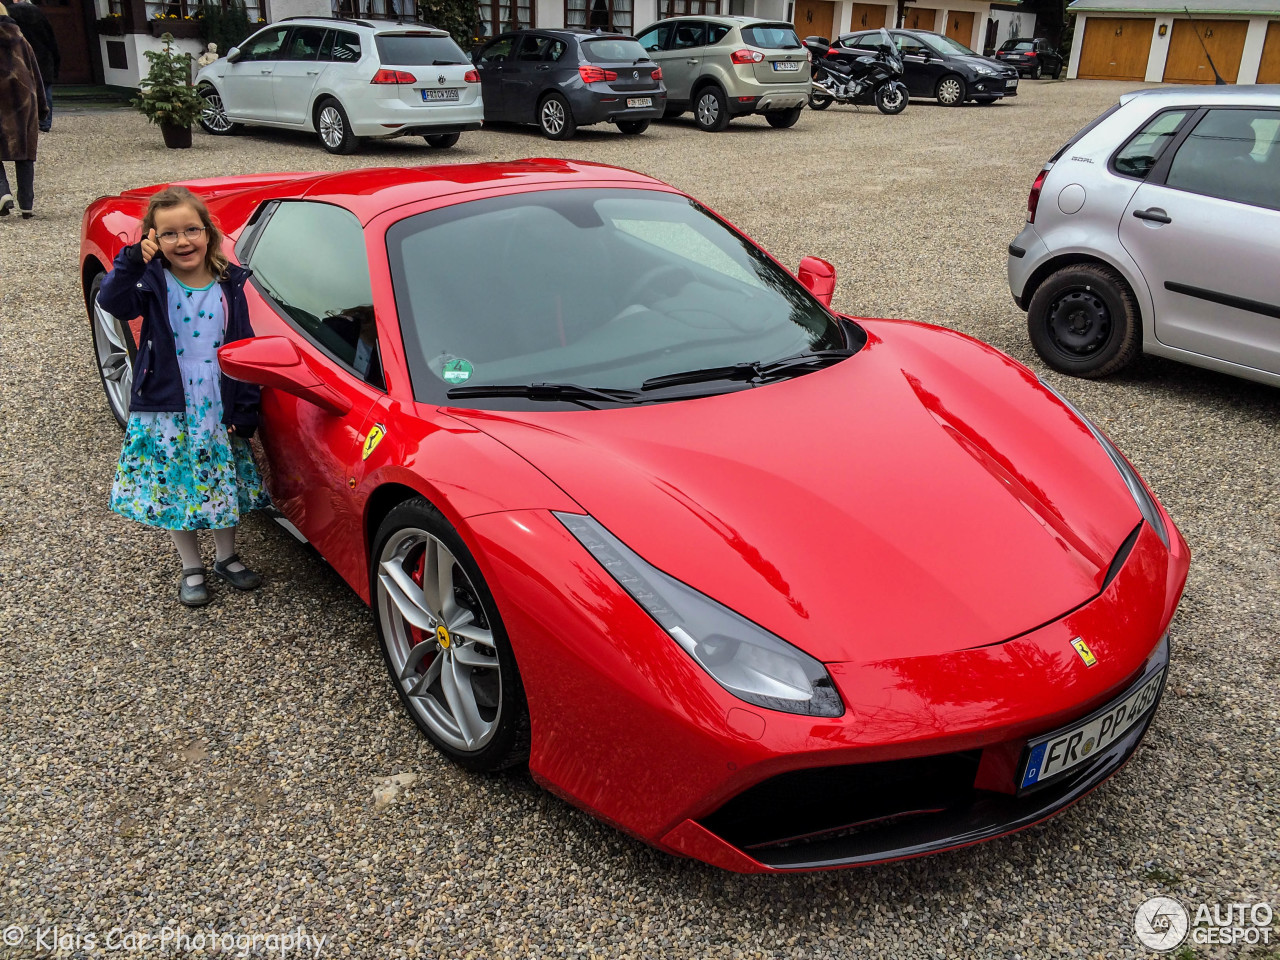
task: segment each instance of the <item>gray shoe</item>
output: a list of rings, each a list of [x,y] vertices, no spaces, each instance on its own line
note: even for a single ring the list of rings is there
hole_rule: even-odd
[[[193,585],[187,581],[190,576],[205,576],[205,570],[202,566],[195,568],[183,568],[179,589],[179,596],[180,602],[189,607],[197,607],[209,604],[211,597],[205,581]]]
[[[213,568],[214,573],[231,584],[235,588],[242,591],[250,591],[260,587],[263,578],[257,573],[247,568],[234,572],[227,569],[231,565],[238,562],[243,564],[237,554],[233,554],[223,561],[215,561]]]

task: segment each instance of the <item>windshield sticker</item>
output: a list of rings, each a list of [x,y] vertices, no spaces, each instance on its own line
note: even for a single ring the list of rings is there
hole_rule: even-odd
[[[373,451],[385,436],[385,426],[381,424],[375,424],[370,430],[364,441],[362,459],[367,460]]]
[[[473,366],[468,360],[458,358],[445,361],[442,373],[443,379],[450,384],[459,384],[464,383],[471,378],[474,372]]]

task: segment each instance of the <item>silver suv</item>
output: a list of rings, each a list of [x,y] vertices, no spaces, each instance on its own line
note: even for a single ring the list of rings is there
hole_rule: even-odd
[[[1130,94],[1080,132],[1043,167],[1030,192],[1026,226],[1009,247],[1008,280],[1014,299],[1027,313],[1029,334],[1036,351],[1050,367],[1086,378],[1113,374],[1144,352],[1280,386],[1280,92],[1280,86],[1230,87],[1169,87]]]
[[[316,132],[324,148],[332,153],[353,153],[361,139],[422,135],[433,148],[453,147],[462,131],[479,129],[484,118],[479,74],[447,32],[419,24],[323,18],[288,18],[263,28],[197,74],[196,85],[206,104],[200,126],[213,135],[228,135],[249,124]]]
[[[706,132],[724,130],[733,116],[762,113],[773,127],[784,128],[796,124],[811,89],[809,56],[790,23],[739,16],[687,16],[658,21],[636,36],[651,58],[660,65],[668,96],[666,117],[678,116],[692,107],[697,125]]]

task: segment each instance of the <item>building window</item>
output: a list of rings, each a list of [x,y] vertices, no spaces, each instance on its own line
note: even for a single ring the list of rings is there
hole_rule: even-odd
[[[633,30],[633,0],[565,0],[565,25],[571,27],[583,27],[630,34]]]
[[[403,21],[414,21],[418,19],[416,0],[331,0],[331,11],[335,17]]]
[[[660,0],[661,17],[667,17],[693,15],[719,15],[721,8],[720,0]]]
[[[199,16],[201,4],[218,5],[225,11],[237,6],[243,7],[251,28],[256,28],[257,24],[264,17],[262,0],[243,0],[237,3],[232,0],[146,0],[145,9],[148,20],[163,19],[194,19]],[[109,13],[122,13],[126,0],[108,0]]]
[[[494,36],[509,31],[535,27],[533,0],[515,0],[514,4],[509,0],[480,0],[477,5],[480,24],[480,38]]]

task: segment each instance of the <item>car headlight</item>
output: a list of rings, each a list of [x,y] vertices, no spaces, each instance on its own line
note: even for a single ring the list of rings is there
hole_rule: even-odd
[[[986,77],[997,75],[998,71],[989,67],[983,66],[978,66],[974,69],[977,75]]]
[[[653,567],[590,516],[555,512],[555,516],[620,585],[717,683],[739,699],[760,706],[788,713],[820,717],[839,717],[845,712],[843,704],[825,667],[817,660],[749,620],[680,581]]]
[[[1160,511],[1145,485],[1120,451],[1079,409],[1045,381],[1040,380],[1040,384],[1061,402],[1084,423],[1091,433],[1098,441],[1119,472],[1126,486],[1133,497],[1143,517],[1155,531],[1167,549],[1170,545],[1169,534]]]

